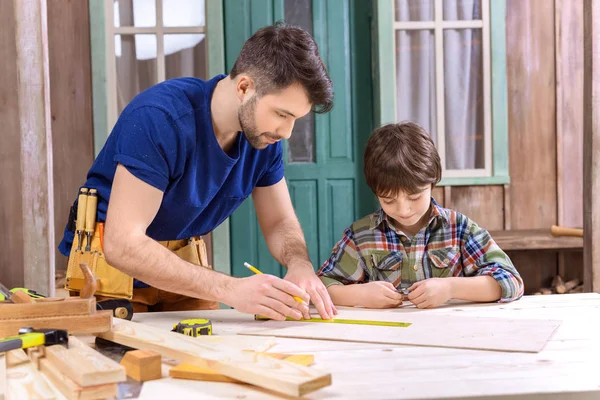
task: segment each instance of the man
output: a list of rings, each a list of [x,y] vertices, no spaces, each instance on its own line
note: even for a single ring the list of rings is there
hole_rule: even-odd
[[[307,304],[312,301],[322,318],[330,318],[337,313],[325,288],[316,275],[309,257],[302,231],[294,211],[283,174],[281,139],[289,139],[296,120],[311,111],[326,112],[332,108],[332,85],[312,37],[300,28],[278,24],[258,30],[245,44],[229,76],[219,75],[208,81],[192,78],[173,79],[156,85],[138,95],[123,111],[105,145],[90,169],[84,187],[98,190],[98,222],[105,222],[98,249],[99,258],[91,260],[104,288],[127,289],[133,285],[131,298],[138,310],[147,311],[206,308],[202,302],[222,302],[242,312],[264,315],[274,319],[310,317]],[[207,234],[228,218],[250,193],[253,198],[259,223],[273,257],[289,269],[284,279],[265,274],[242,278],[233,278],[196,265],[176,255],[166,243]],[[72,217],[59,248],[62,253],[71,257],[66,280],[74,286],[79,254],[75,249]],[[294,300],[293,295],[302,298],[305,304]]]

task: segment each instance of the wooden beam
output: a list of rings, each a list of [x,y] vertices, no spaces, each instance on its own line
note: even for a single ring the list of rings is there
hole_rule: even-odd
[[[40,373],[29,360],[23,349],[9,351],[9,357],[24,361],[12,365],[8,367],[6,384],[7,388],[6,395],[6,399],[55,399],[54,393],[46,383],[44,379]]]
[[[74,336],[69,336],[69,348],[62,346],[50,346],[46,348],[46,358],[52,365],[56,369],[71,379],[80,386],[86,387],[126,381],[125,369],[116,362],[101,354],[84,343]]]
[[[162,378],[162,356],[156,352],[145,350],[136,350],[132,351],[128,351],[123,358],[120,363],[126,369],[127,376],[139,382],[143,382]]]
[[[13,0],[16,27],[15,34],[17,54],[17,67],[19,71],[18,104],[20,125],[22,189],[22,213],[24,268],[24,283],[26,287],[50,296],[54,295],[55,250],[53,174],[52,159],[52,142],[50,122],[50,96],[46,4],[46,0]]]
[[[300,366],[289,362],[278,360],[255,353],[236,350],[216,343],[199,342],[194,338],[172,332],[168,332],[138,323],[115,319],[112,331],[100,334],[96,336],[127,346],[139,349],[156,351],[164,357],[172,358],[182,363],[187,363],[210,369],[216,372],[235,379],[280,393],[295,396],[300,396],[314,391],[320,388],[331,385],[331,375],[316,369]]]
[[[549,250],[572,249],[583,249],[583,238],[565,236],[557,237],[552,236],[550,229],[534,229],[530,230],[489,231],[492,237],[501,248],[506,251],[515,250]]]
[[[32,327],[36,329],[41,329],[50,328],[67,330],[71,334],[89,334],[110,331],[112,322],[112,311],[109,310],[105,311],[99,311],[92,315],[79,315],[63,317],[27,318],[17,319],[9,319],[0,321],[0,337],[5,337],[17,335],[20,328],[25,327]]]
[[[55,368],[53,364],[48,359],[40,359],[40,370],[57,389],[69,400],[79,400],[113,398],[117,393],[117,384],[115,383],[87,387],[85,388],[78,385],[68,377]]]
[[[584,143],[584,202],[583,206],[584,212],[584,290],[600,292],[600,154],[600,0],[584,0],[584,7]]]
[[[85,299],[74,298],[67,301],[39,302],[32,304],[6,304],[0,303],[0,321],[7,319],[15,319],[47,317],[79,315],[89,315],[96,312],[96,303],[95,298]]]
[[[220,382],[242,383],[232,378],[219,374],[212,370],[189,364],[180,364],[169,369],[169,374],[172,378],[194,380]],[[310,354],[294,354],[272,353],[263,352],[263,355],[281,360],[285,360],[299,365],[308,366],[314,363],[314,355]]]

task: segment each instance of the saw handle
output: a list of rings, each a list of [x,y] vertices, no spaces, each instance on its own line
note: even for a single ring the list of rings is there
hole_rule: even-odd
[[[554,225],[552,225],[551,230],[551,234],[556,237],[560,236],[564,236],[583,237],[583,229],[574,228],[570,228]]]

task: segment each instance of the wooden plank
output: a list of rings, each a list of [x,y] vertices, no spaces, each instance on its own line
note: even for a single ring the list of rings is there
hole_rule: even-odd
[[[566,0],[555,0],[556,8],[556,102],[557,168],[558,209],[558,224],[567,227],[583,227],[583,210],[582,206],[583,190],[583,79],[584,72],[583,65],[583,33],[583,2]]]
[[[94,297],[89,299],[75,299],[67,301],[43,302],[31,304],[4,304],[0,303],[0,320],[20,318],[19,319],[27,318],[64,316],[73,315],[89,315],[96,312],[96,302]]]
[[[506,251],[519,250],[543,250],[552,249],[556,250],[561,249],[583,249],[583,239],[575,237],[556,237],[552,236],[549,229],[531,229],[529,230],[512,230],[508,231],[502,230],[496,231],[490,229],[490,234],[502,249]]]
[[[503,193],[502,186],[467,186],[463,187],[452,187],[452,208],[457,211],[465,215],[482,227],[488,230],[501,230],[504,228],[503,211]]]
[[[27,361],[8,368],[7,373],[7,380],[6,384],[7,388],[6,399],[54,399],[55,397],[53,392],[46,384],[39,371],[31,364],[27,358]],[[14,350],[8,353],[21,353],[20,355],[12,354],[12,357],[19,359],[28,357],[22,349]]]
[[[15,319],[3,320],[0,324],[0,337],[5,337],[19,334],[18,330],[23,327],[32,327],[36,329],[53,328],[66,330],[71,334],[88,334],[100,332],[105,332],[111,330],[112,316],[112,311],[99,311],[93,315],[89,315],[61,317],[35,318]]]
[[[377,320],[413,323],[408,327],[396,327],[287,321],[268,321],[256,324],[257,328],[240,332],[243,335],[266,335],[280,337],[298,338],[409,345],[523,352],[540,352],[554,332],[561,325],[561,321],[456,316],[452,315],[429,315],[425,313],[405,312],[401,309],[383,313],[376,311],[342,309],[336,318],[362,320]]]
[[[445,194],[445,187],[437,186],[433,188],[432,193],[432,197],[436,200],[438,204],[443,205],[441,206],[446,207],[445,197],[444,192]]]
[[[15,38],[17,45],[17,65],[19,72],[18,100],[20,127],[21,146],[22,214],[24,257],[24,283],[26,287],[51,296],[54,295],[55,240],[54,223],[54,197],[52,177],[53,170],[50,113],[48,42],[46,24],[46,0],[13,0],[16,25]]]
[[[584,280],[585,290],[590,291],[600,292],[600,249],[598,245],[600,238],[600,125],[600,0],[585,0],[584,5],[584,118],[584,230]]]
[[[40,359],[40,370],[49,381],[69,400],[79,400],[112,398],[117,395],[117,384],[115,383],[93,386],[84,388],[78,385],[68,377],[60,372],[48,359]]]
[[[237,380],[215,372],[215,371],[189,364],[180,364],[169,369],[169,375],[173,378],[220,382],[244,383]],[[314,363],[314,355],[310,354],[293,354],[273,353],[263,352],[262,355],[294,363],[299,365],[308,366]]]
[[[87,345],[83,343],[76,337],[70,335],[69,340],[69,348],[62,346],[50,346],[46,348],[46,358],[52,365],[52,366],[71,379],[78,385],[83,387],[94,386],[125,381],[126,379],[125,368],[118,363],[101,354]]]
[[[555,43],[547,38],[554,38],[554,2],[542,0],[507,0],[507,49],[507,77],[509,105],[511,201],[512,229],[546,228],[556,223],[556,124],[554,116],[556,111],[555,90]],[[541,119],[540,115],[549,116]]]
[[[257,354],[232,350],[227,347],[214,344],[200,343],[193,338],[172,332],[166,332],[140,324],[124,320],[115,319],[112,331],[96,335],[105,339],[121,344],[139,349],[156,351],[165,357],[173,358],[182,363],[188,363],[213,370],[226,376],[280,393],[297,396],[306,394],[331,384],[331,375],[312,368],[300,366],[284,361],[277,360]]]
[[[85,182],[86,174],[94,159],[93,137],[90,35],[89,10],[89,1],[78,1],[74,2],[52,2],[48,10],[48,35],[51,111],[54,198],[55,210],[55,240],[58,244],[62,238],[65,226],[67,222],[70,208],[77,194],[78,188]],[[55,257],[57,269],[66,269],[67,259],[57,251]]]
[[[0,1],[0,56],[3,60],[0,64],[0,74],[3,78],[3,83],[0,87],[0,123],[4,132],[10,133],[3,136],[0,148],[0,168],[2,175],[0,182],[0,201],[2,208],[0,215],[0,226],[11,227],[10,229],[0,229],[0,282],[10,288],[24,286],[23,271],[24,255],[23,244],[22,201],[21,197],[22,185],[20,159],[21,159],[19,127],[18,90],[19,75],[16,63],[15,22],[14,14],[13,1]]]

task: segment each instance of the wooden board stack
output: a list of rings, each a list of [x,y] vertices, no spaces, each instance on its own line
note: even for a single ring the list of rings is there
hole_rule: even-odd
[[[331,374],[311,367],[304,366],[306,360],[297,363],[252,351],[243,351],[215,341],[202,340],[172,332],[162,330],[145,325],[125,320],[115,319],[112,331],[98,334],[101,338],[137,349],[154,351],[163,356],[189,365],[178,369],[188,369],[192,366],[201,368],[192,372],[199,378],[199,374],[208,371],[215,376],[222,375],[240,382],[250,384],[282,394],[293,396],[301,396],[327,386],[331,385]]]
[[[85,298],[73,297],[71,298],[57,298],[39,299],[34,302],[17,304],[0,302],[0,338],[17,335],[20,328],[29,327],[36,329],[50,328],[67,330],[69,334],[89,334],[110,331],[112,323],[112,311],[97,311],[95,298]]]
[[[7,363],[7,397],[12,398],[31,398],[52,399],[59,396],[57,392],[68,399],[92,399],[114,397],[117,393],[117,383],[126,380],[124,368],[114,361],[102,355],[75,337],[70,335],[69,342],[69,348],[59,345],[26,349],[27,353],[21,349],[8,352]]]

